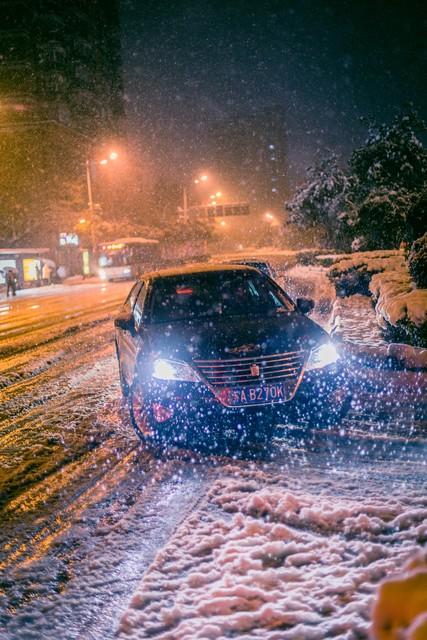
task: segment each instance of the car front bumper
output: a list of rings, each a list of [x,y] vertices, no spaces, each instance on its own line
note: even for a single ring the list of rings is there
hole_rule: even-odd
[[[348,377],[344,367],[337,364],[305,373],[294,397],[288,401],[245,406],[236,408],[225,406],[204,382],[184,382],[156,380],[152,378],[142,383],[145,399],[151,410],[152,419],[159,430],[176,434],[189,432],[202,434],[214,431],[222,432],[230,429],[238,432],[246,427],[268,421],[272,422],[277,418],[292,414],[294,408],[307,406],[311,403],[340,403],[342,398],[348,394]]]

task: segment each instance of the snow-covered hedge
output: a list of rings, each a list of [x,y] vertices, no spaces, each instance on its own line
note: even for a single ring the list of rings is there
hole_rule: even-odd
[[[359,294],[369,295],[369,285],[372,275],[378,273],[385,271],[407,271],[405,260],[403,252],[395,250],[380,250],[382,251],[362,252],[349,254],[318,256],[318,261],[324,264],[330,264],[329,276],[333,283],[339,296],[346,296],[361,293]]]
[[[408,270],[405,271],[389,272],[387,271],[373,275],[369,287],[376,304],[376,311],[379,322],[383,329],[390,331],[393,336],[416,345],[427,346],[427,289],[415,289],[410,277]]]
[[[319,256],[318,260],[324,264],[332,262],[329,271],[329,276],[334,284],[339,296],[346,296],[360,293],[372,296],[379,324],[390,336],[394,341],[401,341],[420,346],[427,346],[427,289],[416,289],[415,285],[411,278],[403,251],[397,250],[381,251],[363,252],[351,254]]]

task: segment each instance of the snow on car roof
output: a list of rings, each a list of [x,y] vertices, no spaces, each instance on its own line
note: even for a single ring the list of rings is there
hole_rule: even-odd
[[[242,271],[249,270],[258,272],[252,267],[238,264],[234,265],[226,264],[216,264],[196,263],[183,266],[176,266],[149,272],[142,274],[141,278],[157,278],[184,275],[212,272],[237,271]]]

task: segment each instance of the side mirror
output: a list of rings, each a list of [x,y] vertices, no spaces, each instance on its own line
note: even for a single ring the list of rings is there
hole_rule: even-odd
[[[313,309],[315,305],[314,301],[312,299],[304,298],[297,298],[296,302],[296,306],[298,311],[303,314],[307,314],[311,312]]]
[[[116,317],[114,323],[116,328],[131,332],[133,335],[135,332],[135,327],[134,318],[132,313],[122,313]]]

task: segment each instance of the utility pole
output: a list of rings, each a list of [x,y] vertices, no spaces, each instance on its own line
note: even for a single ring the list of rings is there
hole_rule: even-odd
[[[90,213],[91,244],[92,246],[93,259],[94,259],[96,246],[95,245],[95,219],[94,221],[95,213],[95,209],[93,199],[92,185],[92,181],[90,165],[90,160],[88,157],[86,160],[86,177],[87,181],[88,201],[88,205]]]
[[[183,188],[183,212],[181,220],[185,224],[189,223],[188,222],[188,201],[187,190],[185,186]]]

